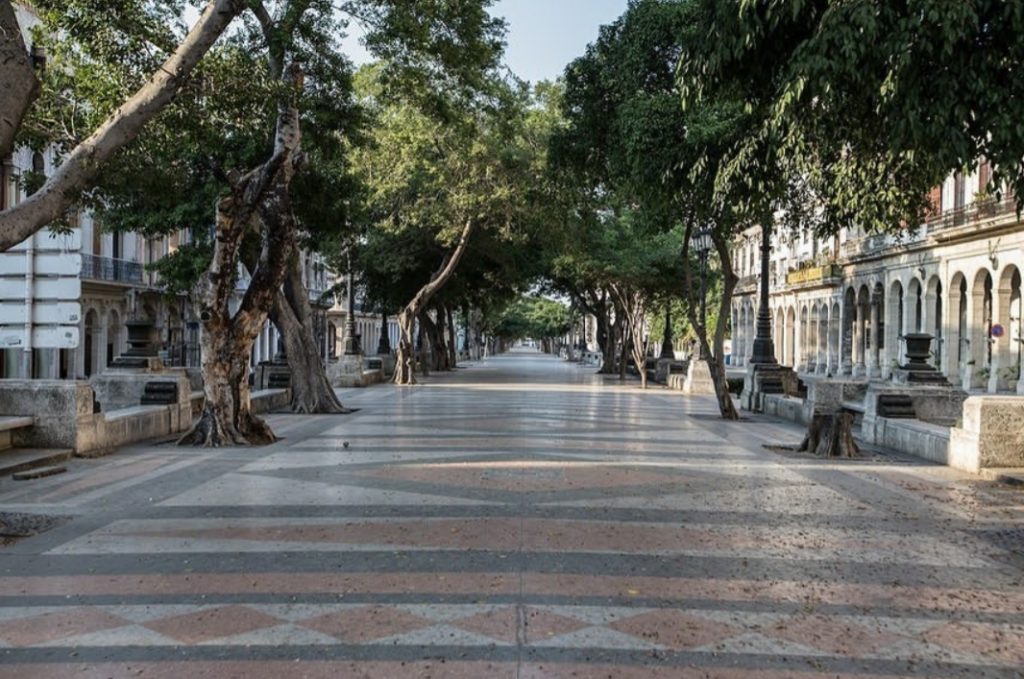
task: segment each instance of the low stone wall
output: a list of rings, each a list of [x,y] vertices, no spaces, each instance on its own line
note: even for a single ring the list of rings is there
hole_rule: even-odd
[[[88,382],[57,380],[0,380],[0,414],[34,416],[34,425],[19,431],[14,441],[15,445],[38,448],[64,448],[73,450],[78,455],[96,454],[127,443],[184,432],[192,425],[191,408],[188,401],[171,405],[135,406],[103,412],[93,412],[94,392]]]
[[[256,414],[263,414],[288,408],[291,403],[291,389],[265,389],[263,390],[253,391],[250,395],[250,404],[252,412]]]
[[[810,420],[805,409],[805,400],[798,397],[774,394],[763,394],[762,399],[763,413],[803,424],[808,424]]]
[[[76,454],[87,455],[105,452],[117,447],[136,442],[186,432],[191,426],[191,411],[186,411],[183,419],[181,409],[168,406],[152,405],[132,407],[99,414],[92,420],[93,427],[79,430],[79,443],[75,450]]]
[[[93,417],[93,390],[86,381],[0,379],[0,415],[31,416],[35,419],[32,427],[19,430],[12,437],[12,445],[42,448],[69,448],[77,450],[77,433],[80,427],[90,428]]]
[[[950,443],[950,465],[975,472],[988,468],[1015,467],[1024,467],[1024,396],[972,396],[964,402],[962,426],[952,428]]]
[[[926,459],[941,464],[951,464],[949,452],[950,434],[949,427],[917,420],[884,418],[878,417],[875,422],[873,439],[871,443]]]

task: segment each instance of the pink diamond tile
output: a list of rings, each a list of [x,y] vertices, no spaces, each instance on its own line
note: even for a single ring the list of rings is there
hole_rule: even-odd
[[[543,609],[527,607],[524,615],[525,639],[529,642],[536,642],[573,632],[589,626],[586,622],[554,613]]]
[[[249,607],[240,605],[232,605],[209,609],[204,609],[191,613],[183,614],[144,623],[145,627],[185,644],[195,644],[280,625],[283,621]]]
[[[817,615],[812,615],[782,620],[760,631],[766,636],[791,641],[839,656],[859,657],[904,640],[903,636],[891,632],[872,630],[862,624],[851,622],[842,618]]]
[[[737,628],[721,623],[693,616],[674,610],[658,610],[619,620],[606,626],[611,628],[672,649],[688,649],[721,641],[740,632]]]
[[[366,643],[382,638],[406,633],[418,629],[435,625],[435,621],[420,617],[393,607],[385,606],[366,606],[324,615],[296,622],[298,624],[348,642],[357,643]]]
[[[517,623],[515,607],[505,607],[484,612],[454,621],[449,624],[460,629],[489,637],[508,644],[516,644]]]
[[[88,607],[77,607],[8,621],[0,623],[0,638],[14,646],[29,646],[87,633],[116,628],[130,624],[128,621],[96,608]]]

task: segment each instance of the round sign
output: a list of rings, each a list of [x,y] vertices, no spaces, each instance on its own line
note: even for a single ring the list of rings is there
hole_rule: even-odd
[[[1005,332],[1004,327],[999,324],[994,324],[991,329],[991,333],[992,337],[999,338],[1004,336]]]

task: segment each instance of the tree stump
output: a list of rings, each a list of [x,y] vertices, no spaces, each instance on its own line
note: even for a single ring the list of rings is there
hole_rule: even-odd
[[[835,413],[826,414],[822,413],[815,413],[810,424],[804,440],[798,448],[798,452],[811,452],[817,456],[850,458],[855,457],[859,454],[859,450],[853,438],[852,429],[854,418],[852,412],[842,410]]]

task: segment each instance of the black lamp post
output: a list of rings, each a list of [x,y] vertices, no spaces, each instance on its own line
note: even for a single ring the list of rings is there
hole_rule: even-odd
[[[673,344],[671,317],[671,302],[666,302],[665,315],[665,326],[660,354],[660,358],[665,359],[675,359]]]
[[[777,364],[773,339],[771,333],[772,320],[769,308],[769,278],[771,242],[771,221],[766,221],[762,226],[761,259],[760,290],[759,306],[756,324],[756,333],[753,343],[753,349],[750,364],[771,365]]]
[[[391,346],[389,333],[389,329],[386,311],[381,311],[381,322],[380,337],[378,343],[377,351],[378,355],[386,355],[391,353]]]
[[[707,263],[712,244],[711,229],[707,226],[701,226],[693,235],[693,244],[698,256],[700,267],[700,326],[706,336],[707,332],[706,325],[706,291]],[[700,344],[700,359],[704,360],[708,359],[703,343]]]
[[[358,342],[356,338],[354,291],[354,278],[352,268],[351,250],[346,254],[347,262],[347,310],[345,334],[344,349],[344,355],[358,355],[359,351]]]

